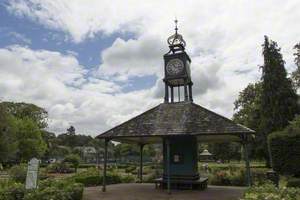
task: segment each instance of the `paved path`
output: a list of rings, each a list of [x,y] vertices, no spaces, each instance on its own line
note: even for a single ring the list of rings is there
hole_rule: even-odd
[[[243,187],[235,187],[213,186],[209,186],[206,190],[202,191],[197,191],[183,190],[177,191],[173,190],[171,195],[167,194],[166,190],[155,189],[154,184],[149,184],[145,183],[143,184],[134,183],[130,184],[123,184],[107,185],[107,192],[101,192],[101,187],[91,187],[85,188],[83,200],[199,200],[238,200],[242,195],[245,188]]]

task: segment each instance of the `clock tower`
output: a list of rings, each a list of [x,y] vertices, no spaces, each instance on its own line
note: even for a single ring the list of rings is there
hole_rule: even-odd
[[[170,51],[164,55],[164,66],[165,76],[163,80],[165,84],[165,98],[164,103],[172,103],[176,102],[175,98],[173,97],[177,96],[178,102],[183,101],[188,101],[193,102],[192,93],[192,87],[193,83],[191,80],[190,66],[191,60],[187,53],[185,51],[186,42],[184,40],[182,36],[178,33],[177,20],[175,20],[175,33],[167,39]],[[183,94],[183,98],[181,98],[181,94]]]

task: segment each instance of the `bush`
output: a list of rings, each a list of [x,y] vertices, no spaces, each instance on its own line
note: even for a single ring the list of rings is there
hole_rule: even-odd
[[[60,200],[81,200],[83,192],[83,185],[71,181],[61,180],[54,180],[48,179],[44,181],[41,181],[38,189],[32,190],[25,190],[24,184],[8,182],[6,184],[2,184],[0,190],[0,200],[47,200],[51,199]]]
[[[129,166],[125,168],[125,173],[131,173],[135,172],[137,168],[135,167],[137,166]]]
[[[83,185],[78,183],[75,183],[71,181],[61,180],[53,180],[49,179],[41,183],[40,186],[41,187],[37,190],[33,190],[28,192],[25,196],[24,200],[37,200],[35,199],[44,200],[54,199],[59,200],[80,200],[82,199],[83,189]]]
[[[102,176],[101,178],[98,174],[98,176],[90,176],[76,177],[74,178],[75,182],[80,183],[84,185],[86,187],[101,185],[102,183]]]
[[[46,168],[48,173],[71,173],[76,172],[74,171],[76,170],[72,169],[72,167],[70,163],[60,162],[62,163],[53,163],[47,166],[47,168]]]
[[[293,178],[289,180],[288,179],[287,186],[288,187],[300,187],[300,178]]]
[[[300,156],[299,158],[300,152],[300,117],[297,117],[289,126],[282,131],[270,134],[269,139],[272,154],[274,170],[275,170],[282,174],[293,175],[300,177]]]
[[[143,177],[143,182],[148,183],[154,183],[154,181],[157,177],[157,174],[155,173],[150,173],[152,174],[148,174],[148,175]]]
[[[7,184],[6,185],[2,185],[0,189],[0,200],[23,200],[25,193],[25,188],[23,184],[19,183],[11,182],[7,182]]]
[[[16,165],[10,168],[8,172],[11,179],[12,179],[17,182],[21,183],[25,183],[27,172],[27,166],[24,164],[20,164],[22,165]]]
[[[121,176],[121,182],[124,183],[132,183],[136,181],[135,177],[131,175],[124,175],[126,176]]]
[[[261,186],[252,187],[247,190],[246,191],[243,198],[239,200],[268,200],[266,199],[275,200],[299,200],[300,198],[300,189],[294,188],[285,188],[287,187],[281,188],[276,188],[273,184],[269,183]]]
[[[246,186],[246,174],[245,169],[243,169],[239,167],[240,168],[226,168],[229,170],[218,170],[220,171],[214,170],[214,173],[210,173],[208,178],[209,184],[215,185],[236,186]],[[266,169],[251,169],[251,175],[252,183],[259,185],[266,183],[267,180],[266,175]]]

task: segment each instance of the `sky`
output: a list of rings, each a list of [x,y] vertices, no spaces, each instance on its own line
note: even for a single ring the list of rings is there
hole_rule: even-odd
[[[179,34],[182,34],[187,44],[186,49],[192,60],[191,71],[194,84],[193,89],[194,102],[231,119],[234,109],[233,102],[247,85],[260,79],[261,72],[259,68],[263,63],[261,47],[265,35],[279,44],[289,73],[296,68],[293,59],[293,46],[300,41],[299,10],[300,0],[229,0],[225,1],[219,0],[167,0],[163,1],[149,0],[29,0],[0,0],[0,100],[33,103],[46,109],[49,115],[48,130],[57,133],[64,133],[71,124],[75,127],[77,133],[95,136],[163,102],[164,89],[162,81],[163,73],[163,54],[168,52],[167,37],[174,33],[174,18],[178,19]]]

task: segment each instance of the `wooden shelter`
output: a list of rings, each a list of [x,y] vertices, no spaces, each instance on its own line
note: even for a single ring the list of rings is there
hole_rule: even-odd
[[[167,188],[169,192],[171,188],[190,185],[190,189],[202,183],[198,170],[198,142],[221,141],[232,141],[241,142],[244,146],[247,174],[247,181],[250,186],[250,167],[246,145],[252,138],[254,131],[248,128],[238,124],[227,118],[213,112],[197,104],[193,103],[192,88],[193,83],[191,78],[190,67],[191,60],[185,50],[185,42],[180,34],[177,33],[177,20],[176,23],[175,34],[168,38],[168,42],[170,51],[164,55],[165,67],[165,76],[164,80],[165,86],[165,95],[164,102],[153,108],[111,129],[97,136],[97,138],[105,140],[104,164],[103,179],[103,191],[106,191],[106,177],[107,143],[111,140],[128,143],[134,143],[140,145],[140,177],[142,183],[143,155],[143,149],[144,145],[154,143],[163,143],[164,169],[163,177],[157,180],[162,186]],[[174,93],[177,88],[177,97]]]

